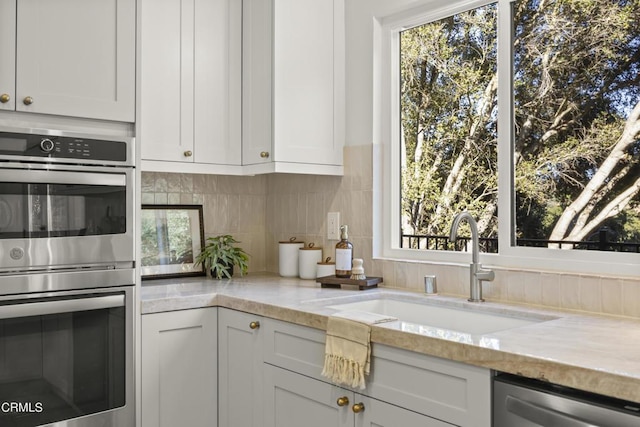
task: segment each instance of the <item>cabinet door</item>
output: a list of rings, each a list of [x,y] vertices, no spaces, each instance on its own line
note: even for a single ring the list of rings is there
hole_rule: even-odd
[[[217,308],[206,308],[144,315],[141,321],[141,379],[142,383],[141,402],[141,413],[142,427],[174,426],[207,427],[216,426],[217,419]]]
[[[260,328],[262,319],[258,316],[226,309],[220,308],[218,321],[219,353],[219,427],[226,427],[242,426],[247,427],[261,427],[263,422],[262,405],[263,400],[262,389],[263,355],[262,334]]]
[[[264,365],[265,373],[264,379],[265,393],[264,427],[352,427],[354,422],[354,416],[349,404],[340,407],[336,401],[341,397],[347,397],[349,402],[353,401],[353,393],[327,383],[320,381],[267,364]]]
[[[343,60],[339,56],[343,52],[340,46],[344,42],[340,32],[343,26],[344,0],[274,0],[274,59],[273,92],[274,126],[274,161],[331,164],[342,164],[343,137],[336,119],[342,120],[342,107],[338,106],[344,96],[344,90],[340,90],[341,76],[345,73]]]
[[[141,22],[140,37],[141,76],[140,83],[140,133],[141,153],[143,159],[193,162],[193,104],[194,88],[193,74],[194,0],[141,0],[140,5]]]
[[[195,0],[194,77],[194,136],[195,162],[211,164],[240,165],[242,144],[241,131],[242,121],[241,100],[242,55],[242,0]]]
[[[239,165],[241,154],[241,65],[242,9],[241,0],[141,0],[141,90],[140,135],[143,159],[164,161],[232,165]]]
[[[243,165],[275,164],[272,170],[310,174],[308,165],[339,166],[343,163],[345,100],[345,71],[344,0],[244,0],[243,18]]]
[[[452,424],[447,423],[381,401],[356,394],[354,403],[362,405],[363,411],[355,415],[355,427],[453,427]]]
[[[15,19],[16,13],[16,0],[0,0],[0,110],[15,110],[15,64],[16,50],[15,52],[16,23]]]
[[[243,0],[243,45],[242,49],[243,59],[242,81],[243,79],[242,102],[243,119],[242,124],[242,165],[249,165],[272,162],[272,141],[273,137],[272,116],[272,74],[273,62],[272,57],[273,5],[271,0]]]
[[[135,0],[86,0],[78,2],[43,0],[20,0],[17,12],[16,110],[23,111],[131,122],[135,121],[135,43],[136,5]],[[31,97],[32,103],[24,100]]]

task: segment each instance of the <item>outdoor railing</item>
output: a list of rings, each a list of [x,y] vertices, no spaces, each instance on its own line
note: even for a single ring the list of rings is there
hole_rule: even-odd
[[[566,249],[591,250],[640,253],[640,242],[634,243],[628,243],[614,242],[609,240],[609,231],[606,229],[601,229],[589,237],[593,240],[577,241],[534,239],[517,239],[517,246],[534,247],[546,247]],[[454,251],[459,250],[468,251],[471,238],[467,237],[458,237],[455,245],[448,240],[448,236],[436,235],[402,234],[401,244],[401,248]],[[480,251],[486,253],[498,253],[498,238],[487,238],[479,237],[479,243]]]

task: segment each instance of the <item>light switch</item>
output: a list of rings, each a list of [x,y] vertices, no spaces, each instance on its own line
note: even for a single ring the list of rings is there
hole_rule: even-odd
[[[329,212],[327,215],[327,240],[340,240],[340,212]]]

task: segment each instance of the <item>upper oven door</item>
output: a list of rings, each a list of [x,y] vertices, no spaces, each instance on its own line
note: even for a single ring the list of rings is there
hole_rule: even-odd
[[[31,270],[85,266],[114,265],[125,263],[131,265],[134,258],[133,228],[134,224],[133,193],[133,168],[95,167],[64,165],[50,165],[11,163],[2,163],[0,167],[0,271]]]

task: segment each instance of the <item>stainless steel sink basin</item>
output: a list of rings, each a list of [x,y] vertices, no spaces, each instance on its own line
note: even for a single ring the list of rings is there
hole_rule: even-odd
[[[521,327],[553,319],[544,317],[536,318],[529,318],[515,317],[509,314],[493,313],[471,308],[453,307],[384,298],[378,298],[363,301],[335,304],[326,307],[338,310],[355,310],[391,316],[403,322],[439,328],[471,334],[484,334]]]

